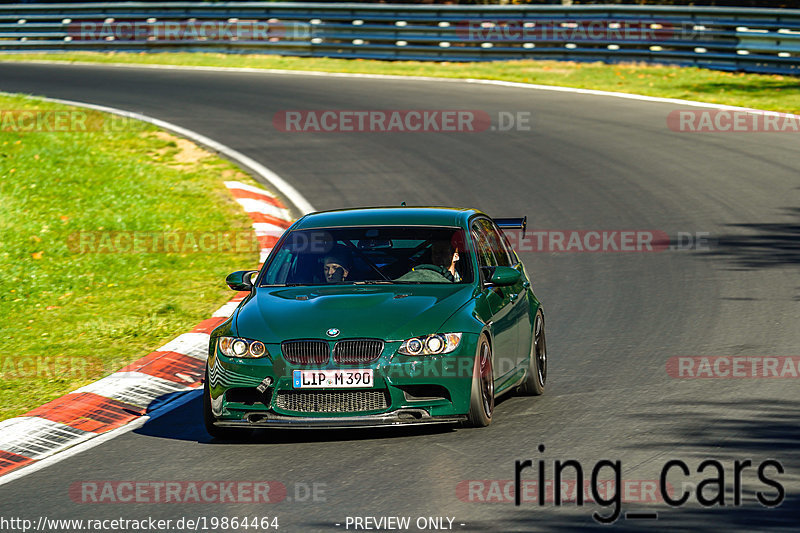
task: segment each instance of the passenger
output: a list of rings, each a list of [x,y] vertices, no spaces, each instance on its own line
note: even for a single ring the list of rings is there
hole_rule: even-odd
[[[348,251],[344,249],[335,249],[325,256],[323,263],[324,273],[325,279],[327,283],[332,283],[345,281],[350,273],[351,267],[350,255]]]

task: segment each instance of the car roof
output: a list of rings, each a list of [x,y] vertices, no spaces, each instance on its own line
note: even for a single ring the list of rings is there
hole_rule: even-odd
[[[366,226],[379,225],[383,226],[400,225],[445,226],[466,227],[468,219],[475,214],[480,214],[479,210],[463,208],[441,207],[394,206],[392,207],[371,207],[333,210],[312,213],[303,217],[294,224],[292,229],[303,229],[348,226]]]

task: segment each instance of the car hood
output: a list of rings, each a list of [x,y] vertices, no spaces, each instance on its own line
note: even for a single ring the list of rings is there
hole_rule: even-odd
[[[260,288],[239,310],[236,317],[236,329],[239,336],[258,339],[268,343],[277,343],[288,339],[311,338],[326,338],[328,328],[340,329],[339,338],[365,337],[398,340],[420,335],[437,332],[444,322],[473,297],[473,288],[470,284],[438,285],[422,285],[303,287]]]

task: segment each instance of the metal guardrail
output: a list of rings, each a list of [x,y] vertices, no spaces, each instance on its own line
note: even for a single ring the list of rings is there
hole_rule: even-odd
[[[638,61],[736,71],[800,74],[800,10],[608,5],[557,6],[441,5],[237,2],[222,3],[121,3],[73,4],[0,4],[0,51],[204,51],[236,53],[264,53],[303,56],[399,60],[474,61],[536,59],[618,62]]]

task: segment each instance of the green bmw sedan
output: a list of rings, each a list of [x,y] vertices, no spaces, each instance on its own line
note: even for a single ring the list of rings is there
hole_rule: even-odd
[[[525,232],[526,219],[493,219],[474,209],[400,206],[337,210],[313,213],[300,218],[281,236],[260,271],[234,271],[226,280],[231,289],[249,292],[230,318],[212,332],[204,388],[204,421],[210,435],[220,438],[238,437],[244,429],[267,428],[367,427],[392,425],[446,423],[481,427],[491,424],[497,396],[515,391],[537,396],[543,392],[548,371],[543,308],[532,290],[529,275],[503,232],[513,229]]]

